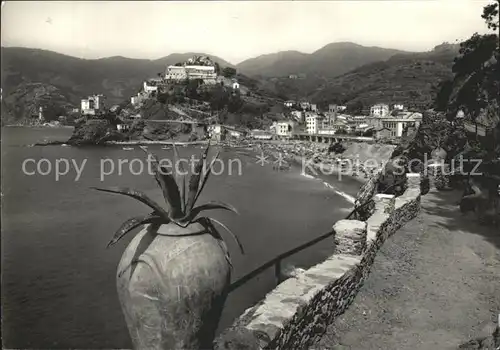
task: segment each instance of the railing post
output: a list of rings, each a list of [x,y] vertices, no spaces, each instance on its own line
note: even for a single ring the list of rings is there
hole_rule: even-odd
[[[335,234],[335,246],[334,250],[335,254],[361,255],[366,248],[367,228],[366,222],[354,220],[339,220],[333,227]]]
[[[277,260],[275,264],[275,273],[276,285],[278,285],[280,284],[282,279],[281,268],[281,260]]]
[[[395,197],[394,195],[384,194],[376,194],[373,198],[373,199],[375,203],[375,210],[376,210],[382,213],[387,214],[391,213],[394,210],[395,206]]]

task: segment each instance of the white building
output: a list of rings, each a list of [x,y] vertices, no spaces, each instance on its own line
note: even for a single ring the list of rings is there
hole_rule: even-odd
[[[165,78],[168,82],[168,80],[179,81],[187,79],[201,79],[208,83],[216,83],[217,75],[216,71],[214,66],[190,65],[185,65],[183,66],[168,66],[165,74]]]
[[[404,130],[406,126],[419,127],[422,120],[422,113],[407,112],[407,113],[402,114],[396,118],[392,117],[385,118],[381,119],[382,127],[389,130],[389,136],[392,138],[397,138],[402,137]]]
[[[347,108],[346,106],[342,106],[334,104],[329,104],[328,111],[331,113],[342,112],[346,110]]]
[[[325,128],[321,129],[318,130],[318,134],[323,135],[331,135],[335,134],[337,129],[330,127],[329,128]]]
[[[236,81],[233,81],[232,86],[233,90],[236,90],[240,88],[240,84]]]
[[[222,125],[218,124],[212,124],[214,125],[209,125],[207,129],[208,134],[211,139],[219,140],[220,141],[222,136],[222,132],[223,130]]]
[[[43,122],[44,120],[43,111],[43,107],[40,106],[39,109],[38,117],[39,121]]]
[[[375,104],[377,105],[373,105],[370,109],[370,116],[375,117],[383,118],[389,115],[389,106],[386,104]]]
[[[117,130],[120,131],[125,131],[130,129],[130,125],[128,124],[117,124]]]
[[[261,140],[271,140],[273,137],[274,136],[270,133],[263,130],[262,130],[255,129],[250,132],[250,136],[254,139]]]
[[[158,91],[158,87],[156,83],[157,82],[151,81],[144,81],[143,86],[143,91],[148,94],[151,94],[152,92],[156,92]]]
[[[196,79],[211,80],[215,80],[217,77],[214,66],[208,66],[190,65],[186,65],[185,68],[188,79]]]
[[[96,95],[90,96],[86,99],[82,99],[81,102],[81,108],[82,114],[87,115],[95,115],[97,112],[106,110],[105,109],[105,101],[106,99],[104,95],[100,94],[101,95]]]
[[[295,104],[295,102],[291,100],[286,101],[284,102],[284,106],[290,108]]]
[[[172,80],[176,81],[183,80],[187,78],[187,74],[185,66],[180,66],[170,65],[172,66],[168,66],[165,75],[165,79],[168,80]]]
[[[282,137],[288,138],[292,137],[293,129],[294,129],[294,125],[292,121],[287,120],[285,121],[279,121],[275,123],[275,132],[277,136]]]
[[[238,139],[242,136],[242,133],[240,131],[236,130],[228,130],[229,134],[230,137]]]
[[[318,133],[319,125],[319,116],[315,114],[308,114],[310,115],[306,115],[305,119],[306,125],[306,132],[309,134],[316,134]]]
[[[402,104],[394,104],[393,106],[393,110],[403,111],[404,109],[404,105]]]

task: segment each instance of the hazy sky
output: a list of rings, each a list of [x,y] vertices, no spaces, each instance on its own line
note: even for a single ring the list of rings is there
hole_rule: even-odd
[[[363,45],[387,47],[415,51],[425,51],[444,41],[453,42],[467,38],[475,32],[484,32],[488,29],[481,18],[482,8],[489,1],[473,0],[464,0],[352,1],[232,1],[132,2],[98,1],[94,2],[74,1],[5,2],[2,7],[1,22],[1,36],[2,46],[18,46],[46,49],[83,58],[95,58],[120,55],[125,57],[157,59],[171,53],[193,51],[216,55],[233,63],[263,54],[286,50],[295,50],[310,53],[331,42],[350,41]]]

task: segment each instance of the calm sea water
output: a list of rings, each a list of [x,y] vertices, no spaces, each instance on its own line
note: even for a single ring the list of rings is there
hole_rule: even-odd
[[[101,159],[109,158],[117,164],[119,159],[145,159],[141,150],[125,151],[120,147],[82,148],[54,146],[28,148],[24,145],[45,140],[67,140],[72,130],[55,129],[3,128],[2,134],[2,325],[4,346],[8,348],[81,348],[85,349],[110,348],[130,348],[131,344],[115,291],[115,271],[122,252],[132,235],[110,249],[105,249],[106,244],[120,224],[129,217],[149,213],[148,208],[132,199],[89,190],[89,186],[126,186],[141,189],[155,199],[161,200],[161,195],[153,179],[148,174],[134,175],[125,164],[120,175],[116,169],[115,174],[100,179]],[[246,250],[246,255],[241,255],[231,238],[223,232],[232,253],[235,280],[276,256],[330,230],[332,223],[345,216],[350,204],[323,185],[322,181],[303,177],[298,169],[288,172],[276,172],[269,164],[263,167],[257,164],[253,155],[221,150],[221,158],[227,166],[229,159],[239,159],[242,165],[241,176],[236,174],[237,167],[233,167],[232,176],[226,171],[218,176],[212,176],[200,201],[217,200],[229,202],[239,209],[241,216],[215,211],[213,216],[227,224],[240,238]],[[274,287],[273,271],[270,270],[233,292],[227,302],[220,328],[228,326],[234,318],[261,298]],[[23,161],[30,158],[35,160],[46,159],[54,166],[57,159],[74,160],[79,166],[86,160],[80,180],[75,181],[76,173],[74,169],[56,181],[55,174],[27,176],[22,171]],[[307,268],[331,254],[331,242],[327,240],[290,258],[286,264]],[[351,195],[355,194],[359,187],[359,182],[346,180],[335,185]],[[171,158],[171,153],[156,146],[149,147],[161,158]],[[194,147],[180,148],[181,156],[186,157],[201,150]],[[33,164],[29,164],[27,171],[33,171]],[[46,164],[40,170],[47,171]]]

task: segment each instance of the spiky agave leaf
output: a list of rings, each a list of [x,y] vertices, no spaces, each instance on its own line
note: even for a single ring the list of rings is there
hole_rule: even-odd
[[[148,197],[147,195],[140,191],[135,190],[130,188],[122,187],[101,188],[95,187],[91,187],[91,188],[99,191],[111,193],[118,194],[130,197],[135,199],[145,204],[151,208],[161,217],[166,220],[170,220],[169,213],[157,203]]]
[[[211,162],[208,168],[204,174],[201,180],[201,184],[195,197],[194,202],[195,204],[204,188],[206,184],[210,174],[211,174],[213,166],[216,160],[218,159],[220,152],[216,152],[218,153],[213,157]]]
[[[107,249],[108,248],[118,242],[122,238],[129,232],[134,229],[140,226],[145,224],[156,223],[169,223],[164,219],[154,212],[145,216],[141,216],[132,218],[125,221],[115,233],[113,237],[107,245]]]
[[[203,167],[206,161],[207,155],[209,150],[210,144],[208,144],[205,150],[195,166],[194,171],[190,178],[189,184],[189,188],[188,197],[186,205],[185,214],[188,216],[194,205],[196,197],[198,193],[200,186],[200,180],[202,173]]]
[[[194,220],[201,212],[208,210],[221,209],[230,211],[238,215],[239,215],[239,213],[235,207],[229,204],[222,202],[216,201],[212,201],[210,202],[193,208],[187,217],[183,218],[182,222],[183,221],[190,222]]]
[[[166,211],[169,213],[172,218],[177,218],[182,216],[181,202],[180,198],[179,189],[177,184],[173,176],[168,173],[168,169],[166,167],[160,166],[157,158],[154,154],[150,152],[145,148],[141,146],[140,148],[145,152],[152,161],[153,173],[155,179],[162,191],[163,196],[167,207]]]
[[[175,178],[177,183],[183,185],[180,189],[181,205],[181,210],[183,214],[185,214],[186,200],[186,177],[184,167],[181,162],[180,164],[179,162],[179,158],[180,159],[177,148],[175,143],[173,143],[174,163],[174,168]],[[179,166],[179,170],[185,175],[180,174],[177,170],[177,166]]]
[[[238,237],[225,225],[221,222],[213,218],[207,218],[212,224],[212,226],[214,222],[216,223],[225,229],[233,238],[236,242],[242,254],[244,254],[244,249]]]
[[[219,245],[223,251],[225,255],[226,260],[231,268],[233,268],[233,267],[230,254],[226,244],[223,238],[217,230],[211,221],[207,218],[201,218],[200,221],[209,231],[212,236],[216,239]]]

